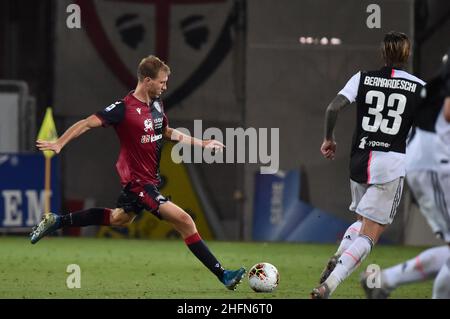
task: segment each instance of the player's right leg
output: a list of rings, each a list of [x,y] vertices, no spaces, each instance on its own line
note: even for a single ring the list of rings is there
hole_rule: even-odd
[[[358,236],[359,234],[362,222],[362,218],[360,215],[356,214],[357,221],[350,225],[347,229],[336,252],[334,254],[328,261],[321,274],[319,279],[319,283],[322,284],[329,276],[334,269],[339,259],[342,254],[352,243]],[[350,211],[355,212],[356,209],[359,203],[366,192],[369,186],[365,184],[361,184],[350,180],[350,187],[351,191],[352,201],[349,208]]]
[[[342,254],[335,268],[326,281],[312,290],[311,295],[312,299],[328,298],[335,290],[361,263],[368,255],[374,245],[378,240],[387,225],[393,221],[401,196],[403,184],[403,178],[401,177],[393,181],[381,185],[370,185],[367,189],[356,208],[356,212],[362,216],[363,218],[360,234]]]
[[[191,216],[177,205],[169,201],[162,203],[159,207],[159,212],[163,220],[169,222],[181,235],[191,252],[224,284],[227,289],[231,290],[235,290],[237,285],[241,282],[246,272],[245,268],[243,267],[236,270],[227,270],[223,268],[221,264],[208,248],[206,244],[200,236],[198,232],[195,224]]]
[[[337,263],[339,258],[346,249],[350,246],[354,239],[356,239],[359,234],[362,222],[359,218],[357,221],[350,225],[346,231],[336,252],[328,261],[320,276],[319,283],[323,283],[328,277],[334,269]]]
[[[347,250],[341,256],[335,268],[326,281],[312,290],[311,295],[311,299],[325,299],[329,297],[343,281],[351,275],[351,274],[361,263],[368,255],[381,234],[384,230],[385,226],[364,217],[360,234],[353,242]]]

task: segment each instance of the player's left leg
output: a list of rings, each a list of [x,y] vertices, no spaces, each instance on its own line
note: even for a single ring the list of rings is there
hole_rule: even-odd
[[[140,202],[140,197],[136,193],[132,191],[132,183],[129,183],[123,188],[117,201],[117,208],[113,209],[107,208],[92,208],[60,215],[52,213],[48,213],[44,215],[42,220],[38,225],[34,227],[30,235],[32,244],[34,244],[47,235],[63,227],[81,227],[93,225],[106,225],[123,226],[133,220],[135,213],[139,213],[143,208]],[[144,188],[139,188],[139,191],[144,191]]]
[[[81,227],[91,225],[111,225],[111,218],[113,210],[108,208],[91,208],[89,209],[83,210],[62,215],[52,213],[48,213],[44,215],[40,223],[34,227],[30,235],[32,244],[36,243],[45,236],[52,233],[61,228],[66,227]]]
[[[230,290],[234,290],[241,281],[245,274],[245,270],[242,266],[240,269],[233,271],[224,269],[221,264],[208,248],[206,244],[202,239],[197,230],[195,223],[190,215],[178,206],[171,202],[167,201],[159,206],[159,213],[163,219],[173,225],[174,229],[178,231],[193,254]]]

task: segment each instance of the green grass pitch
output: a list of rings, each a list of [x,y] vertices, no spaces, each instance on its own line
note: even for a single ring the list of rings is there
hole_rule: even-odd
[[[275,264],[280,273],[280,284],[275,292],[266,294],[256,293],[249,288],[246,277],[236,291],[229,291],[194,257],[181,240],[158,241],[154,240],[133,240],[53,237],[45,238],[35,245],[31,245],[27,237],[0,237],[0,298],[134,298],[193,299],[202,298],[225,299],[258,299],[265,298],[288,299],[298,299],[309,298],[309,292],[315,286],[321,271],[328,258],[337,249],[334,245],[276,243],[224,242],[210,241],[208,245],[225,267],[234,268],[245,266],[247,270],[255,263],[265,261]],[[377,246],[363,264],[334,293],[333,298],[365,298],[358,281],[359,274],[368,264],[375,263],[383,267],[389,266],[413,257],[423,250],[422,247]],[[432,281],[425,282],[401,287],[393,293],[392,298],[431,298]],[[69,264],[78,264],[81,269],[81,288],[68,289],[66,282],[69,275],[66,271]]]

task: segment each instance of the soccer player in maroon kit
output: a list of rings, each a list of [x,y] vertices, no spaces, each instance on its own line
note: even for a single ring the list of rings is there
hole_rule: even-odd
[[[31,232],[31,243],[34,244],[46,235],[60,228],[68,226],[108,225],[123,226],[132,221],[135,216],[145,210],[149,211],[158,218],[167,221],[178,231],[193,254],[230,290],[234,290],[245,274],[244,267],[234,271],[224,269],[202,240],[190,215],[159,193],[158,187],[160,183],[159,166],[163,139],[200,146],[221,151],[225,145],[215,140],[202,140],[186,135],[175,129],[170,128],[159,96],[166,90],[170,69],[165,63],[155,56],[148,56],[141,61],[137,69],[138,82],[136,88],[121,100],[114,103],[102,110],[74,124],[56,141],[37,140],[37,146],[41,151],[50,150],[58,154],[66,144],[92,128],[113,126],[120,141],[120,152],[116,167],[123,187],[115,209],[105,208],[93,208],[61,215],[51,213],[45,214],[42,221]]]

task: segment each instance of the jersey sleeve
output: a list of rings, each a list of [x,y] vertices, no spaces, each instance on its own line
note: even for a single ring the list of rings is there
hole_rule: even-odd
[[[98,117],[99,117],[102,122],[103,126],[115,125],[119,123],[123,120],[125,113],[125,105],[123,101],[118,101],[108,106],[102,110],[94,114]]]
[[[360,80],[361,74],[361,72],[358,72],[350,78],[350,79],[344,87],[338,94],[340,94],[344,96],[352,103],[356,101]]]

